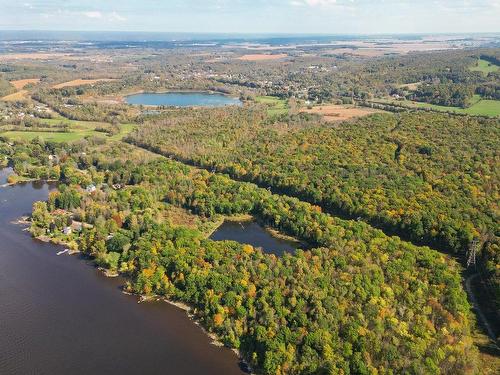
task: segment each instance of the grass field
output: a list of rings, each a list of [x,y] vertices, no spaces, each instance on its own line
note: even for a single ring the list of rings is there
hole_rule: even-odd
[[[101,82],[105,82],[114,81],[114,79],[77,79],[70,81],[61,83],[53,86],[53,88],[58,89],[64,88],[67,87],[74,87],[84,85],[88,85],[97,83]]]
[[[299,112],[311,113],[314,114],[318,114],[322,116],[325,120],[330,122],[350,120],[351,119],[368,115],[374,113],[381,112],[383,111],[374,110],[369,108],[361,107],[357,107],[345,105],[341,105],[325,104],[326,105],[315,106],[310,109],[303,109]]]
[[[265,104],[269,107],[267,111],[270,116],[274,116],[278,115],[287,114],[289,110],[288,105],[286,100],[271,96],[257,96],[254,100],[258,103]]]
[[[383,99],[378,99],[374,101],[376,102],[384,104],[392,104],[398,106],[427,109],[436,111],[447,112],[451,111],[457,113],[473,115],[489,116],[493,117],[500,116],[500,101],[496,100],[483,100],[479,95],[475,95],[472,101],[474,104],[467,108],[451,107],[442,106],[425,103],[409,101],[408,100],[398,101]]]
[[[22,89],[26,86],[32,84],[36,84],[41,81],[40,80],[39,78],[33,78],[29,79],[26,79],[10,81],[10,82],[17,90],[21,90]]]
[[[98,127],[104,127],[109,126],[109,124],[96,122],[90,122],[55,119],[45,119],[40,121],[48,126],[39,130],[29,131],[17,131],[9,130],[0,132],[0,135],[13,140],[31,140],[37,137],[40,137],[46,141],[61,142],[70,142],[79,140],[89,136],[96,136],[112,140],[120,140],[134,129],[135,125],[131,124],[124,124],[120,125],[120,132],[114,135],[109,136],[105,133],[94,130]],[[67,132],[57,131],[57,128],[52,127],[62,122],[69,125],[69,131]]]
[[[473,71],[478,71],[483,73],[486,75],[492,72],[496,72],[500,70],[500,66],[495,65],[485,60],[479,59],[477,65],[470,68]]]
[[[0,100],[5,101],[11,102],[16,101],[23,101],[27,99],[28,90],[21,90],[11,94],[0,98]]]

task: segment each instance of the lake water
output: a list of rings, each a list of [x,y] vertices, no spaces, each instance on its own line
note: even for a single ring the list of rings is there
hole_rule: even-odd
[[[62,248],[34,240],[22,227],[11,222],[30,212],[33,201],[46,200],[50,186],[42,183],[28,183],[0,189],[0,374],[77,374],[241,374],[238,359],[229,349],[210,345],[210,339],[186,316],[185,312],[164,302],[145,303],[137,304],[137,297],[121,294],[122,278],[107,278],[87,261],[77,256],[55,255]],[[9,171],[0,171],[0,185],[4,182]]]
[[[7,181],[8,176],[13,173],[13,172],[12,168],[8,167],[9,168],[5,168],[1,169],[0,167],[0,186],[6,183]]]
[[[241,101],[237,98],[230,97],[222,94],[203,92],[170,92],[166,93],[144,93],[127,96],[125,99],[128,104],[137,105],[160,106],[191,107],[191,106],[212,107],[218,107],[230,105],[241,105]]]
[[[253,221],[225,221],[212,235],[210,238],[217,241],[226,240],[230,240],[262,248],[264,252],[280,256],[285,252],[293,252],[297,247],[297,243],[276,237],[257,223]]]

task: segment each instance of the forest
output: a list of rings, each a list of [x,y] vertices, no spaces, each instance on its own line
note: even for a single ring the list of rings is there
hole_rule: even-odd
[[[500,121],[439,114],[409,113],[395,115],[377,114],[348,123],[329,126],[301,116],[270,123],[264,115],[247,110],[207,110],[189,114],[181,113],[143,124],[127,140],[132,143],[166,155],[212,170],[222,171],[239,180],[250,181],[299,198],[320,206],[330,212],[353,218],[361,217],[376,226],[420,244],[425,244],[451,252],[464,259],[474,239],[481,243],[482,265],[495,286],[496,299],[500,297],[499,276],[497,266],[499,253],[498,228]]]
[[[128,159],[121,145],[108,147],[85,141],[71,147],[35,140],[30,143],[21,142],[0,148],[0,153],[11,160],[17,173],[33,177],[37,170],[59,170],[61,184],[46,202],[34,203],[31,232],[36,236],[42,235],[78,248],[101,266],[126,276],[128,280],[125,290],[147,296],[157,295],[191,304],[194,316],[211,332],[215,332],[227,346],[237,349],[255,370],[264,374],[299,373],[463,373],[476,371],[477,353],[471,338],[472,321],[466,296],[461,286],[459,267],[454,260],[426,247],[419,247],[395,237],[390,237],[362,222],[336,218],[324,212],[318,207],[287,196],[274,194],[251,183],[234,181],[228,176],[193,168],[172,160],[160,158],[138,162],[132,150]],[[283,232],[309,242],[315,248],[278,257],[263,253],[260,249],[230,241],[210,241],[202,230],[177,224],[168,214],[170,205],[181,207],[204,219],[216,215],[251,214]],[[68,234],[62,232],[65,226],[81,223],[80,229]],[[98,188],[89,191],[89,183]]]
[[[85,51],[42,60],[6,60],[0,63],[0,167],[13,167],[6,185],[32,180],[59,181],[45,202],[34,203],[31,219],[31,235],[78,251],[109,276],[124,276],[123,291],[146,301],[160,299],[187,304],[194,320],[226,346],[236,350],[254,372],[260,374],[460,374],[485,373],[484,349],[478,343],[477,305],[466,294],[468,276],[477,274],[476,293],[496,330],[500,300],[500,245],[499,234],[500,141],[498,48],[469,48],[362,56],[363,49],[315,45],[290,49],[279,45],[272,52],[287,57],[260,61],[241,60],[249,46],[197,46],[177,48],[103,48],[90,46]],[[294,238],[305,247],[279,257],[239,242],[210,240],[211,234],[225,221],[242,217],[250,218],[279,235]],[[216,108],[128,105],[125,96],[136,93],[162,93],[168,91],[208,91],[228,94],[241,99],[241,105]],[[374,108],[343,121],[336,109],[355,112],[362,106]],[[17,80],[34,82],[15,91]],[[13,92],[18,99],[2,97]]]

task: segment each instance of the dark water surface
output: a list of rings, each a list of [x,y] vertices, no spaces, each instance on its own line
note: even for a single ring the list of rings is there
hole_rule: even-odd
[[[144,93],[127,96],[125,99],[128,104],[139,105],[164,106],[188,107],[192,106],[211,107],[217,107],[231,105],[239,105],[242,103],[239,99],[220,94],[204,92],[169,92],[167,93]]]
[[[40,183],[29,184],[0,188],[0,374],[45,374],[49,375],[72,374],[241,374],[237,358],[230,350],[210,345],[210,340],[182,311],[168,304],[159,302],[137,304],[137,298],[123,294],[120,290],[123,280],[106,278],[86,261],[77,256],[55,255],[61,248],[34,240],[22,227],[11,222],[30,212],[33,201],[46,199],[49,189],[48,185]],[[0,186],[8,173],[0,171]]]
[[[226,240],[236,241],[245,244],[249,244],[255,247],[260,247],[267,253],[274,254],[279,256],[286,252],[293,252],[297,247],[297,243],[272,236],[269,232],[257,223],[252,221],[225,221],[212,235],[210,238],[217,241]]]

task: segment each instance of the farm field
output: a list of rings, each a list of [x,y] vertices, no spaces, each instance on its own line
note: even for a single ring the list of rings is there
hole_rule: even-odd
[[[23,89],[30,84],[37,84],[41,80],[37,78],[32,78],[28,79],[16,80],[10,81],[10,84],[15,87],[18,91],[0,98],[0,100],[8,102],[23,101],[27,99],[28,91]]]
[[[343,121],[364,116],[375,113],[379,113],[380,111],[367,108],[341,105],[324,105],[320,106],[316,106],[311,109],[304,109],[300,112],[322,115],[325,120],[332,122],[339,121]]]
[[[111,140],[119,140],[132,131],[136,127],[132,124],[125,124],[119,125],[120,131],[116,134],[109,136],[104,132],[95,130],[98,128],[104,128],[110,125],[109,124],[97,122],[93,122],[53,119],[48,119],[44,120],[41,120],[42,124],[46,124],[48,128],[40,128],[39,130],[25,131],[18,131],[12,130],[0,131],[0,135],[9,139],[16,140],[26,140],[30,141],[38,136],[47,141],[60,142],[70,142],[79,140],[89,136],[104,137]],[[57,128],[52,127],[62,123],[69,124],[69,131],[57,131]]]
[[[30,84],[35,84],[41,81],[40,80],[39,78],[32,78],[30,79],[26,79],[11,81],[10,83],[18,90],[20,90]]]
[[[416,91],[419,85],[423,83],[421,82],[413,82],[415,83],[404,84],[397,86],[400,88],[406,89],[412,91]]]
[[[260,61],[279,60],[288,57],[288,55],[286,54],[247,54],[237,58],[237,60],[246,61]]]
[[[489,116],[493,117],[500,116],[500,101],[496,100],[488,100],[482,99],[477,95],[475,95],[473,101],[476,103],[467,108],[449,107],[405,100],[401,101],[398,101],[386,99],[377,99],[372,102],[384,104],[390,104],[403,107],[426,109],[443,112],[449,112],[449,111],[461,114],[465,114],[483,116]]]
[[[257,103],[266,104],[268,107],[267,111],[269,116],[273,116],[280,115],[288,113],[289,108],[286,100],[271,96],[258,96],[254,99]]]
[[[21,101],[26,100],[26,95],[27,97],[28,91],[26,90],[20,90],[20,91],[10,94],[1,98],[0,99],[0,100],[8,102]]]
[[[107,82],[115,80],[113,79],[77,79],[70,81],[61,83],[53,86],[53,88],[58,89],[64,88],[67,87],[72,87],[84,85],[89,85],[94,84],[100,82]]]
[[[481,59],[479,59],[477,65],[472,67],[471,68],[472,71],[478,71],[483,73],[486,75],[493,72],[497,72],[500,70],[500,66],[495,65],[485,60]]]
[[[36,53],[14,53],[0,54],[0,61],[6,61],[29,60],[46,60],[58,58],[67,58],[70,54],[62,53],[53,52],[55,53],[34,52]]]

